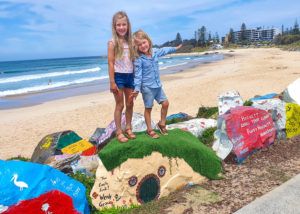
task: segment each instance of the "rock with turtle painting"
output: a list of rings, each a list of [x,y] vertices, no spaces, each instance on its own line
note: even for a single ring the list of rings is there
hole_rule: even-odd
[[[116,207],[129,206],[133,204],[142,204],[166,196],[172,192],[187,185],[203,183],[205,180],[218,178],[221,168],[221,164],[220,160],[211,149],[202,144],[198,139],[188,132],[177,129],[170,131],[168,136],[162,136],[158,139],[152,139],[144,133],[137,133],[137,139],[121,144],[115,139],[100,151],[99,155],[100,159],[98,168],[96,174],[96,180],[91,192],[92,203],[99,209],[115,206]]]

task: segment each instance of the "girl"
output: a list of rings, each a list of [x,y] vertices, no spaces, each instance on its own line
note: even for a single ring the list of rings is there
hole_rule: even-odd
[[[108,42],[108,65],[109,69],[110,89],[114,96],[115,100],[114,120],[116,125],[116,135],[119,142],[123,143],[128,141],[128,139],[135,139],[135,136],[132,131],[131,123],[133,111],[133,101],[130,96],[134,88],[133,81],[133,63],[132,63],[134,55],[131,32],[131,27],[129,19],[126,13],[122,11],[118,11],[113,17],[112,24],[112,34],[113,38]],[[126,107],[125,114],[126,121],[125,134],[123,132],[121,126],[121,119],[122,113],[124,106],[124,96],[125,98],[125,103]]]
[[[175,47],[167,47],[159,49],[152,55],[152,44],[151,40],[147,34],[141,30],[134,33],[134,39],[137,53],[139,57],[135,60],[134,64],[135,68],[134,83],[135,87],[132,96],[137,97],[138,93],[141,91],[145,107],[144,115],[147,128],[146,133],[151,137],[155,139],[160,137],[152,128],[151,125],[151,114],[154,98],[161,106],[161,120],[156,124],[162,135],[167,135],[166,122],[166,117],[168,109],[169,103],[167,98],[162,88],[159,73],[158,58],[174,52],[182,46],[182,45]]]

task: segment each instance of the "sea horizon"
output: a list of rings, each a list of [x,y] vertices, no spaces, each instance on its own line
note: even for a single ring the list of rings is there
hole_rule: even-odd
[[[27,61],[44,60],[58,60],[63,59],[80,58],[85,58],[96,57],[103,58],[108,56],[106,55],[97,55],[99,56],[95,55],[96,56],[90,55],[92,56],[75,56],[59,57],[40,58],[28,59],[21,59],[5,60],[0,60],[0,63],[8,62],[12,62]]]

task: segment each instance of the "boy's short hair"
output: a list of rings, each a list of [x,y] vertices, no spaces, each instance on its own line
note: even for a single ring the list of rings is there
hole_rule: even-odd
[[[153,45],[151,40],[147,33],[140,29],[140,30],[137,31],[133,33],[133,38],[135,46],[135,49],[134,47],[137,56],[140,56],[142,54],[138,49],[137,45],[136,44],[136,40],[144,39],[148,40],[149,44],[149,53],[152,54],[152,49]]]

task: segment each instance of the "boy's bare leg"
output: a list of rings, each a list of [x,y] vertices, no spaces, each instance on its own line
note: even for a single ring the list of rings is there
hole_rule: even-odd
[[[145,108],[144,114],[145,120],[147,127],[148,132],[150,130],[152,130],[151,121],[151,114],[152,108]]]
[[[160,123],[161,125],[165,125],[166,123],[166,118],[168,110],[169,104],[168,100],[166,100],[162,102],[161,105],[161,118]]]

